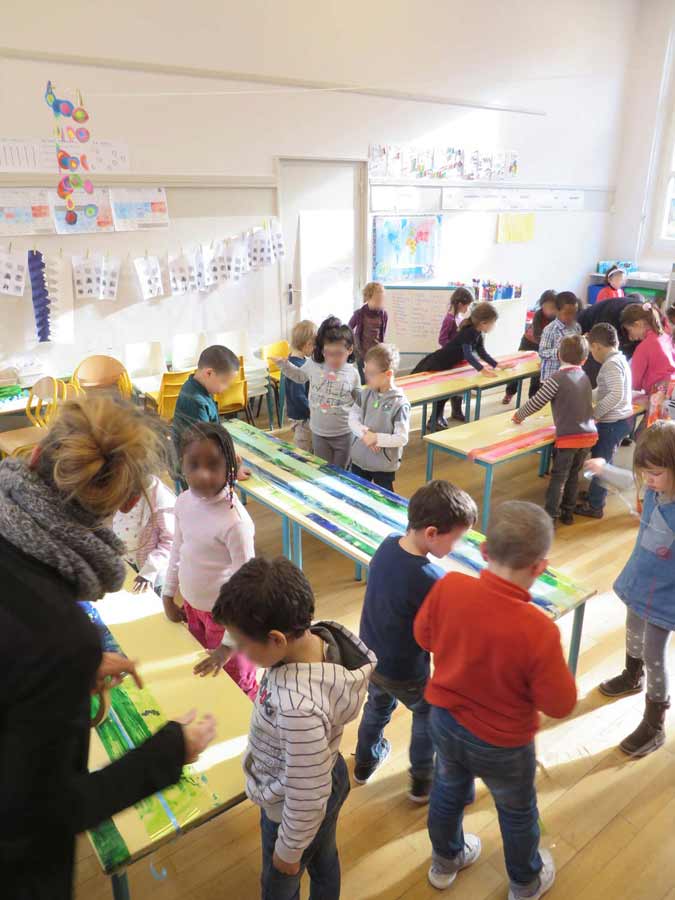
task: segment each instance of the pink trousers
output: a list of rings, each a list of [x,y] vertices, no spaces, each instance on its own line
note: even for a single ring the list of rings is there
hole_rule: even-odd
[[[195,609],[185,600],[183,607],[187,617],[187,623],[190,633],[207,649],[212,650],[220,646],[225,629],[214,621],[211,612]],[[256,667],[242,653],[234,652],[224,666],[225,671],[248,696],[251,700],[255,699],[258,689],[258,685],[256,677]]]

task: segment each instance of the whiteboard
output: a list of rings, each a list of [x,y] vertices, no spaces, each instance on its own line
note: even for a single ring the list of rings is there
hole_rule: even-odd
[[[386,308],[389,314],[387,340],[396,345],[400,352],[426,354],[438,348],[438,337],[443,318],[447,311],[454,288],[438,287],[386,287]],[[510,354],[516,350],[524,331],[528,300],[522,298],[494,301],[499,314],[499,320],[494,330],[486,338],[486,349],[494,356]]]

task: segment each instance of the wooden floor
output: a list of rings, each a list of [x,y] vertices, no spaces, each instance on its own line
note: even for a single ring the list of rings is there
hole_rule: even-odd
[[[675,715],[671,714],[671,734],[665,748],[642,761],[629,761],[615,746],[638,723],[644,699],[638,696],[611,703],[599,696],[596,683],[619,670],[623,655],[623,606],[611,593],[611,584],[633,545],[637,529],[625,506],[614,496],[603,521],[582,520],[557,532],[551,563],[602,592],[588,604],[578,679],[580,699],[574,714],[564,723],[546,719],[538,739],[538,786],[544,845],[551,849],[558,868],[557,882],[548,896],[557,900],[675,900]],[[340,817],[338,833],[343,875],[342,900],[417,900],[440,896],[426,881],[430,853],[425,811],[406,800],[410,715],[399,708],[386,732],[394,748],[388,763],[367,786],[353,788]],[[254,900],[258,895],[259,857],[258,810],[247,801],[128,870],[133,900]],[[482,836],[483,856],[473,868],[462,873],[447,894],[459,900],[489,900],[506,897],[507,887],[497,818],[490,797],[479,782],[476,802],[468,811],[465,828]],[[364,588],[353,581],[353,565],[307,537],[304,546],[305,570],[317,594],[317,617],[335,618],[357,631]],[[542,502],[547,482],[538,478],[535,456],[498,468],[492,502],[512,498]],[[76,900],[97,900],[111,896],[109,881],[101,873],[88,841],[79,839]],[[257,526],[256,545],[259,553],[274,555],[281,553],[281,530],[278,518],[252,503],[248,506]],[[424,452],[418,432],[413,435],[396,486],[407,497],[424,481]],[[435,477],[448,477],[481,500],[482,469],[438,456]],[[351,769],[357,722],[345,730],[342,751]],[[503,410],[495,397],[485,400],[484,416]],[[564,643],[569,641],[571,620],[561,622]],[[149,868],[152,861],[157,872],[166,871],[166,877],[159,881]]]

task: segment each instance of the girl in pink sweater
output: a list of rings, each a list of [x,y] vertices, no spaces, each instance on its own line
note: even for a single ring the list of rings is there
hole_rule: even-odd
[[[635,350],[631,360],[631,366],[634,391],[642,391],[648,394],[655,392],[661,385],[669,383],[675,372],[675,363],[673,359],[673,348],[671,339],[664,331],[661,318],[651,303],[629,305],[624,310],[621,317],[621,323],[627,332],[630,340],[640,342]]]
[[[183,435],[181,447],[182,472],[189,489],[178,496],[175,507],[175,536],[162,599],[167,617],[174,622],[185,621],[192,635],[211,653],[193,669],[198,675],[217,674],[222,667],[252,700],[258,689],[255,666],[244,656],[236,651],[227,631],[212,620],[212,611],[221,588],[241,566],[254,556],[254,524],[234,492],[238,462],[231,436],[222,426],[209,423],[197,423]],[[178,587],[184,600],[182,608],[174,602]]]

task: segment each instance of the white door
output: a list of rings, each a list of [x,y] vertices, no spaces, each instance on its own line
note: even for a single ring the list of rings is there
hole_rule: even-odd
[[[287,252],[284,262],[284,284],[283,295],[287,334],[298,320],[307,317],[318,324],[329,315],[335,315],[347,322],[357,304],[365,273],[363,207],[364,163],[282,159],[279,163],[279,199],[282,225]]]

